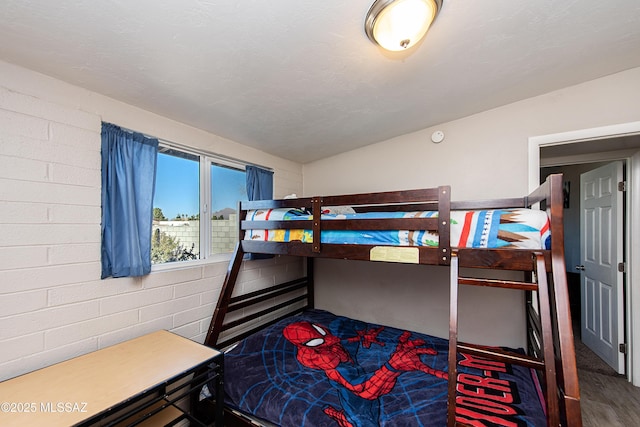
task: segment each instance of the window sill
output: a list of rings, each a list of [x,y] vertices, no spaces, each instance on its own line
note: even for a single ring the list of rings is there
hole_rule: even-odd
[[[189,268],[193,268],[206,265],[217,263],[223,263],[227,264],[231,260],[232,253],[228,253],[224,254],[217,254],[213,255],[206,259],[202,259],[190,261],[180,261],[157,264],[152,265],[151,270],[152,273],[173,270]]]

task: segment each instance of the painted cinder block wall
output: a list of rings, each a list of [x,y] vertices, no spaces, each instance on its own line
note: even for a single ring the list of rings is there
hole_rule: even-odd
[[[213,262],[198,262],[189,266],[165,266],[145,277],[100,280],[100,221],[101,217],[100,168],[100,132],[102,120],[164,139],[270,167],[275,170],[275,195],[279,197],[302,190],[301,166],[201,131],[131,106],[10,64],[0,62],[0,220],[0,380],[5,379],[159,329],[167,329],[199,342],[203,341],[226,273],[228,258]],[[240,274],[238,292],[244,292],[302,275],[302,263],[294,258],[277,257],[272,259],[246,262]]]

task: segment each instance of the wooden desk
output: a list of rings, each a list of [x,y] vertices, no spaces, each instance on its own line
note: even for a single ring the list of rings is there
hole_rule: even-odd
[[[123,425],[122,420],[136,420],[157,421],[173,416],[190,419],[192,425],[197,424],[190,414],[174,405],[174,396],[196,396],[202,384],[211,379],[215,381],[217,393],[222,394],[223,353],[166,331],[159,331],[141,337],[47,367],[0,383],[0,425],[4,427],[94,425]],[[216,425],[222,426],[221,414],[218,414]],[[169,421],[161,421],[152,425],[165,424]]]

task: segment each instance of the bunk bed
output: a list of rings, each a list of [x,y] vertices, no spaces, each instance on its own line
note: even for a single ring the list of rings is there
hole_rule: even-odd
[[[205,343],[225,350],[225,425],[309,425],[455,425],[582,426],[580,400],[564,260],[562,175],[553,175],[527,197],[478,201],[451,201],[451,187],[378,193],[242,202],[239,209],[240,239],[232,257]],[[328,258],[437,265],[450,269],[450,311],[448,340],[385,326],[368,324],[314,308],[313,259]],[[498,348],[457,341],[459,285],[495,287],[518,290],[526,293],[527,349]],[[237,296],[233,290],[246,254],[264,254],[306,257],[306,277]],[[469,277],[467,271],[514,270],[519,280],[503,280]],[[218,403],[215,396],[201,401],[202,411]],[[468,277],[459,276],[462,266]]]

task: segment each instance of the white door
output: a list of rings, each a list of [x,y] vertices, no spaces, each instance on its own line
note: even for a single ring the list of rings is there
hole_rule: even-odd
[[[624,343],[624,322],[623,273],[619,271],[619,263],[623,263],[623,192],[619,190],[618,185],[623,179],[623,171],[622,162],[614,162],[580,175],[580,195],[581,265],[577,266],[581,274],[581,303],[582,307],[581,338],[584,343],[619,373],[624,373],[624,355],[620,350],[620,344]]]

